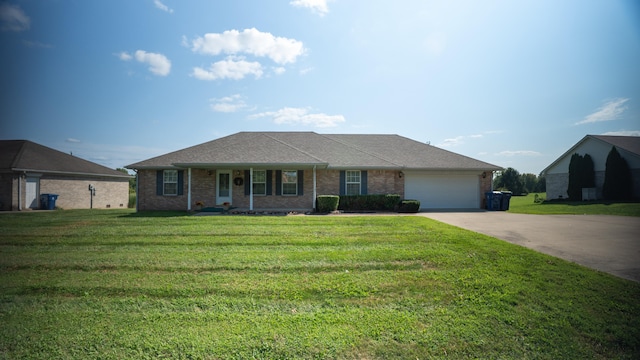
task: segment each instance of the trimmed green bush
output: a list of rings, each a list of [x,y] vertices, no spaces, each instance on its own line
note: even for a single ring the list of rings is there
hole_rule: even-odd
[[[317,211],[321,213],[327,213],[332,212],[337,210],[340,198],[339,196],[333,195],[319,195],[317,198]]]
[[[418,200],[402,200],[399,205],[397,211],[401,213],[416,213],[419,211],[420,207],[420,201]]]
[[[338,206],[338,210],[349,211],[393,211],[398,205],[401,199],[400,195],[394,194],[374,194],[370,195],[346,195],[340,196],[340,200]]]

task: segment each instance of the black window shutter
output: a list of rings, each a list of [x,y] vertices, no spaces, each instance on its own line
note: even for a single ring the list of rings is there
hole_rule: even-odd
[[[156,194],[159,195],[163,195],[163,172],[162,170],[158,170],[156,176]]]
[[[177,188],[177,195],[183,195],[184,193],[183,186],[184,188],[184,170],[179,170],[177,173],[178,177]]]
[[[361,194],[363,195],[367,195],[368,193],[368,185],[367,187],[368,176],[367,171],[361,171]]]
[[[304,181],[304,172],[303,170],[299,170],[297,171],[298,179],[298,195],[300,196],[304,195],[303,187]]]
[[[266,195],[272,195],[272,184],[273,186],[272,175],[273,171],[271,170],[267,170],[266,173]]]
[[[276,170],[276,195],[278,196],[282,195],[282,171],[280,170]]]
[[[346,173],[343,169],[343,171],[340,171],[340,180],[339,191],[339,195],[345,195],[346,193]]]
[[[245,170],[244,175],[244,191],[246,196],[250,195],[251,187],[252,186],[251,181],[250,174],[250,170]]]

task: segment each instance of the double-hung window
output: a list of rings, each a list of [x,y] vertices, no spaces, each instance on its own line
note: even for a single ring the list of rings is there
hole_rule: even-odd
[[[163,170],[163,195],[178,195],[178,170]]]
[[[357,170],[349,170],[345,172],[346,188],[346,195],[361,195],[361,171]]]
[[[282,170],[282,195],[298,195],[298,172],[295,170]]]
[[[253,173],[253,194],[256,195],[266,195],[267,181],[266,170],[254,170]]]

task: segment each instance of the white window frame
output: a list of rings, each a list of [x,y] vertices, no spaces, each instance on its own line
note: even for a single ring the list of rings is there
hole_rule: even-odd
[[[178,170],[163,170],[163,196],[178,196]],[[175,187],[173,190],[167,189],[167,185],[172,185],[172,183]]]
[[[282,174],[281,192],[282,196],[298,196],[298,170],[282,170]],[[285,185],[292,185],[294,186],[287,186],[296,190],[293,192],[285,192]],[[293,177],[294,181],[286,181],[291,179]],[[290,173],[293,174],[289,176],[285,173]]]
[[[253,195],[260,196],[266,196],[267,192],[267,171],[265,170],[253,170],[253,181],[252,183]],[[263,185],[264,187],[264,191],[262,192],[257,192],[256,189],[256,185]],[[264,181],[256,181],[258,180],[256,179],[260,177],[260,173],[261,174]]]
[[[361,187],[362,175],[360,170],[345,170],[345,195],[361,195]],[[357,193],[353,193],[350,189],[356,187],[353,185],[357,185]]]

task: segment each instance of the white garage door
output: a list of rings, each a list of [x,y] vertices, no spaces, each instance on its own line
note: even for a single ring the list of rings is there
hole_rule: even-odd
[[[456,174],[438,175],[422,173],[407,173],[405,176],[405,198],[419,200],[423,209],[476,209],[480,207],[479,180],[477,174],[464,174],[460,175]]]

